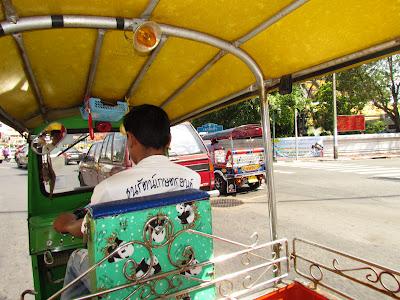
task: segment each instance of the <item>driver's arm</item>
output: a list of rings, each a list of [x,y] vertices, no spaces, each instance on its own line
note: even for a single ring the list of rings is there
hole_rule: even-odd
[[[76,215],[72,213],[62,213],[57,217],[53,223],[53,226],[55,230],[61,233],[68,233],[74,236],[79,237],[83,237],[83,233],[81,232],[81,228],[83,220],[83,218],[78,219]]]

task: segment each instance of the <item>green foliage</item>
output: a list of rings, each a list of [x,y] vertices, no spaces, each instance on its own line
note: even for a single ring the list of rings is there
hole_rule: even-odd
[[[310,101],[303,96],[302,91],[300,85],[297,84],[293,86],[293,90],[291,94],[285,95],[281,95],[276,92],[268,96],[268,98],[270,105],[270,112],[272,120],[272,123],[275,119],[275,124],[276,136],[279,137],[294,136],[294,109],[297,108],[300,117],[301,115],[308,116],[308,109]]]
[[[307,111],[310,101],[303,96],[300,85],[294,85],[292,94],[286,95],[280,95],[279,93],[275,93],[268,95],[268,99],[270,106],[271,125],[275,121],[276,137],[293,136],[294,134],[294,108],[297,107],[300,114],[305,111]],[[258,98],[232,105],[199,118],[195,119],[192,123],[194,127],[198,127],[206,123],[214,123],[222,125],[226,128],[231,128],[246,124],[255,123],[260,123],[260,104]]]
[[[400,132],[400,118],[398,109],[400,82],[400,55],[393,55],[393,56],[343,72],[339,75],[344,79],[339,82],[338,86],[345,95],[365,102],[371,102],[376,107],[384,111],[392,120],[395,126],[396,131]]]
[[[365,133],[380,133],[385,131],[387,127],[387,125],[385,121],[380,120],[376,120],[374,121],[367,121],[366,124],[366,128]]]
[[[227,107],[198,118],[192,121],[192,123],[195,128],[200,126],[206,123],[215,123],[221,125],[223,125],[225,129],[231,128],[246,124],[255,123],[260,123],[260,105],[258,99],[251,99],[253,100],[244,101]]]
[[[400,132],[400,120],[398,106],[400,83],[400,54],[372,63],[348,70],[337,74],[337,115],[352,115],[360,113],[367,103],[372,103],[377,107],[385,111],[395,125],[396,129]],[[321,128],[320,135],[333,133],[333,101],[332,76],[326,76],[321,83],[314,80],[316,91],[312,90],[306,91],[304,86],[293,84],[293,92],[289,95],[281,95],[276,92],[268,95],[270,107],[271,124],[275,124],[276,137],[294,136],[294,109],[297,107],[299,135],[305,135],[313,132],[307,130],[306,126],[317,128]],[[229,106],[194,120],[193,125],[197,127],[209,122],[220,124],[227,128],[231,128],[246,124],[260,122],[260,107],[258,99],[254,99]],[[371,130],[379,131],[382,126],[381,122],[371,126]]]
[[[333,90],[332,77],[329,77],[325,83],[321,85],[318,91],[315,96],[312,108],[312,115],[315,127],[322,127],[326,131],[333,133]],[[357,97],[339,90],[340,85],[338,83],[337,90],[337,115],[351,115],[359,113],[363,108],[367,102],[363,98]],[[339,77],[337,81],[346,80]]]

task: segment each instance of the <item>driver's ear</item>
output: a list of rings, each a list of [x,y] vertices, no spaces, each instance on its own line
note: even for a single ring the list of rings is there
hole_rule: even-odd
[[[134,137],[132,133],[131,132],[127,132],[127,143],[128,147],[132,147],[132,145]]]
[[[169,134],[169,137],[168,142],[165,147],[164,152],[165,150],[165,154],[167,157],[169,152],[171,141],[171,134]]]
[[[169,134],[168,142],[166,146],[167,150],[168,149],[170,148],[171,140],[171,134]]]

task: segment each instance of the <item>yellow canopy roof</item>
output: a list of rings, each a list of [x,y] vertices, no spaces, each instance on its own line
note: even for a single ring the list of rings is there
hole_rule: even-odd
[[[46,121],[79,113],[77,107],[82,105],[93,60],[98,31],[94,28],[55,28],[61,15],[103,16],[125,18],[147,18],[158,23],[176,26],[201,32],[232,42],[248,53],[257,63],[262,70],[267,88],[274,88],[281,77],[290,73],[294,81],[303,80],[398,51],[400,43],[400,0],[302,0],[298,1],[280,0],[261,1],[251,0],[159,0],[63,0],[51,1],[13,0],[6,15],[4,6],[0,12],[1,25],[0,34],[0,54],[3,59],[0,68],[0,119],[17,127],[33,128]],[[153,55],[139,55],[132,47],[132,31],[106,30],[99,53],[97,67],[89,95],[113,102],[123,99],[132,92],[129,101],[130,105],[148,103],[163,106],[173,121],[182,120],[228,101],[234,101],[251,93],[250,87],[255,81],[253,74],[241,60],[230,54],[219,54],[219,49],[202,43],[169,36]],[[6,33],[7,24],[32,16],[53,16],[53,29],[43,30],[27,30],[13,36]],[[27,68],[28,60],[32,73]],[[26,55],[25,61],[22,56],[23,51]],[[36,90],[33,81],[37,82]]]

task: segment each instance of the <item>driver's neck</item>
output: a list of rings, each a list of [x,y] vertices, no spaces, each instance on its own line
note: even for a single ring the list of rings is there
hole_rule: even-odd
[[[143,148],[139,156],[136,164],[140,162],[142,160],[148,157],[155,155],[165,155],[165,150],[162,148],[158,149],[152,148]]]

